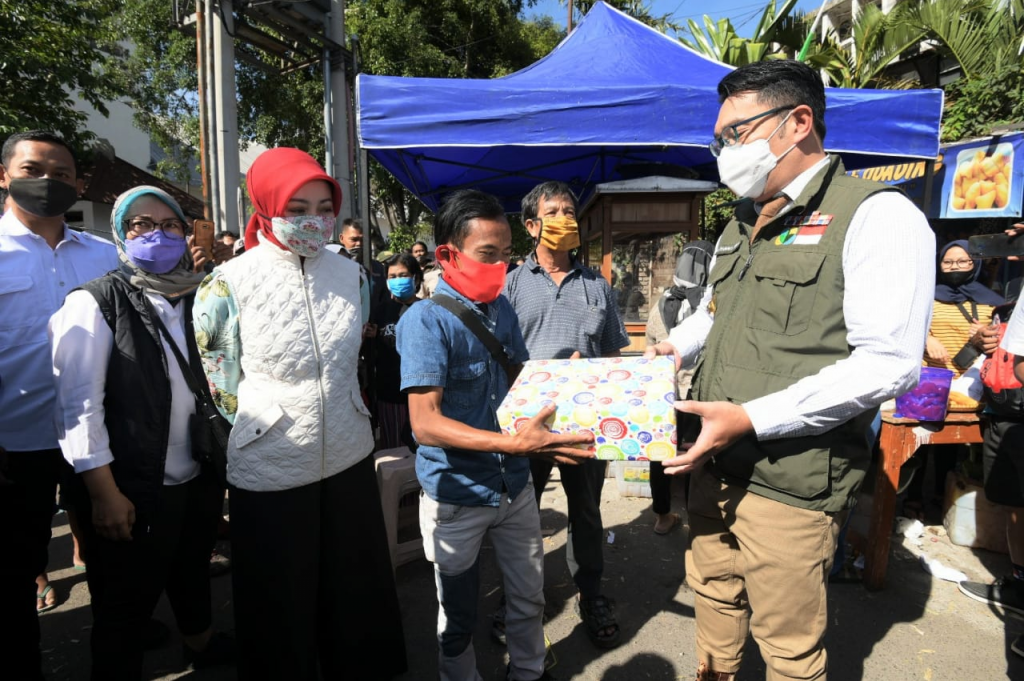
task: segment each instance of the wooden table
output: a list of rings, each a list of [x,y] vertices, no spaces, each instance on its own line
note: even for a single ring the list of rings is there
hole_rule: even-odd
[[[882,415],[880,438],[881,455],[876,475],[873,506],[871,517],[863,578],[866,587],[873,590],[881,589],[884,584],[894,520],[896,494],[901,468],[922,444],[965,444],[982,442],[981,420],[978,413],[949,413],[944,422],[922,422],[911,419],[893,417],[892,411],[884,411]]]

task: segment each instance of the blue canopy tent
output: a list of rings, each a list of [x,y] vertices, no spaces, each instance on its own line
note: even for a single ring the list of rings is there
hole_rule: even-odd
[[[518,212],[521,197],[539,182],[556,178],[568,182],[584,199],[596,184],[657,174],[717,181],[717,168],[707,148],[718,112],[717,82],[733,67],[700,56],[682,44],[599,1],[561,45],[535,64],[502,78],[487,80],[416,78],[360,75],[357,80],[359,142],[367,151],[432,210],[436,210],[447,193],[462,187],[478,188],[498,196],[510,212]],[[841,155],[848,170],[883,165],[902,159],[934,159],[938,152],[938,134],[943,98],[941,90],[857,90],[829,88],[826,149]]]

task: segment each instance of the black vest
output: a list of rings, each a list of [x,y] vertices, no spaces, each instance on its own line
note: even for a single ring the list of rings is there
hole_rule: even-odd
[[[104,402],[105,418],[113,460],[111,470],[118,488],[135,506],[137,519],[152,518],[157,506],[162,486],[168,439],[172,396],[167,361],[176,362],[174,356],[165,357],[159,331],[151,319],[156,313],[142,290],[130,284],[122,273],[115,271],[81,286],[94,297],[104,318],[115,337],[107,371]],[[203,376],[193,330],[192,311],[194,293],[182,298],[188,356],[195,376]]]

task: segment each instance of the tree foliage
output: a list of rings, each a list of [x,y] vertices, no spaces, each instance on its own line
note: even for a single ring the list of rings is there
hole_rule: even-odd
[[[927,34],[914,22],[910,20],[908,12],[909,4],[902,4],[887,14],[875,5],[864,5],[854,21],[851,32],[852,44],[843,46],[832,33],[808,56],[807,63],[827,73],[830,86],[848,88],[871,88],[908,89],[916,85],[913,81],[892,79],[885,71],[909,50],[918,46]]]
[[[549,17],[523,21],[520,16],[525,4],[520,0],[353,0],[346,13],[347,30],[358,37],[361,65],[365,72],[378,75],[449,78],[496,78],[526,67],[551,51],[565,35]],[[392,225],[414,225],[423,220],[427,209],[379,164],[371,161],[371,220],[379,213]]]
[[[1024,66],[1018,64],[999,72],[972,79],[961,79],[946,88],[947,104],[943,117],[942,130],[942,141],[949,142],[990,134],[991,127],[1001,124],[1024,122]]]
[[[906,21],[934,40],[938,48],[956,58],[966,79],[984,78],[990,74],[996,74],[1021,63],[1021,51],[1024,46],[1024,0],[931,0],[926,2],[920,1],[906,4]]]
[[[58,132],[81,150],[92,138],[83,128],[87,115],[75,108],[76,97],[81,97],[103,115],[108,113],[104,103],[118,94],[108,73],[94,67],[115,53],[115,46],[104,22],[118,7],[118,0],[80,0],[76,2],[54,2],[50,0],[0,0],[0,88],[4,92],[0,107],[0,138],[28,129],[45,128]]]
[[[682,27],[673,18],[672,13],[662,14],[654,14],[653,3],[648,0],[602,0],[607,4],[664,33],[679,31]],[[598,0],[574,0],[573,4],[574,12],[574,23],[587,14]],[[568,0],[560,0],[561,5],[566,5]]]
[[[792,13],[797,0],[784,0],[782,7],[777,7],[776,0],[769,0],[751,38],[740,37],[729,18],[721,18],[716,20],[705,14],[703,18],[703,27],[691,18],[688,22],[689,38],[680,37],[682,43],[706,57],[735,66],[739,66],[772,58],[782,58],[798,50],[806,34],[803,17]]]

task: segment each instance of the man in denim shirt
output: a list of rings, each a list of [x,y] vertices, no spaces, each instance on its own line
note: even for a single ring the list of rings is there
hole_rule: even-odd
[[[448,296],[471,311],[501,343],[515,372],[528,357],[515,312],[501,293],[511,249],[511,233],[501,205],[494,197],[474,190],[454,192],[435,218],[436,259],[445,272],[431,300],[412,306],[397,327],[397,346],[402,359],[402,389],[408,392],[411,427],[418,443],[417,474],[423,490],[420,501],[420,522],[426,556],[434,564],[440,609],[438,618],[439,674],[442,681],[479,681],[472,641],[479,597],[478,553],[484,536],[489,533],[503,575],[508,607],[506,626],[509,654],[508,679],[529,680],[544,678],[543,589],[543,551],[538,512],[530,485],[529,457],[542,457],[570,464],[594,455],[570,445],[591,443],[591,434],[552,434],[543,423],[554,413],[554,405],[545,406],[514,436],[501,434],[495,412],[508,391],[509,376],[480,340],[455,315],[435,302],[436,296]]]

